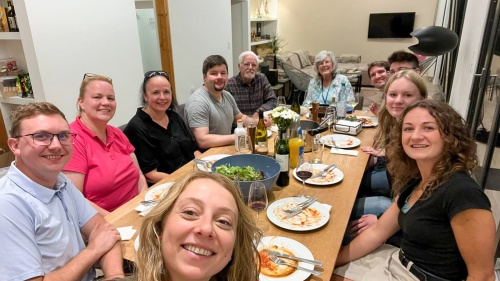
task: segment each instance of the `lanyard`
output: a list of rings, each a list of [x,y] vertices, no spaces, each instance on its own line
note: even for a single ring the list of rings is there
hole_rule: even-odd
[[[324,87],[322,82],[321,85],[321,95],[323,100],[323,104],[328,104],[327,101],[328,96],[330,89],[330,88],[333,83],[333,80],[332,82],[328,87],[326,94],[326,97],[324,94]]]

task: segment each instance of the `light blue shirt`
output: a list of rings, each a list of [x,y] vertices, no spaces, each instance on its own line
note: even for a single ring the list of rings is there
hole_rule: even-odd
[[[317,101],[321,104],[331,104],[332,100],[332,97],[335,97],[336,102],[342,101],[345,102],[354,98],[351,84],[346,76],[340,74],[336,74],[335,78],[329,86],[325,88],[321,80],[317,78],[312,78],[309,84],[306,98],[304,99],[303,106],[309,106],[312,101]],[[339,97],[339,93],[341,88],[342,83],[345,83],[345,86],[350,94],[346,96]]]
[[[24,280],[45,275],[63,266],[83,249],[85,245],[79,230],[97,213],[84,198],[82,194],[67,177],[60,173],[57,179],[54,189],[49,189],[34,182],[20,171],[13,162],[6,176],[0,179],[0,241],[1,245],[0,258],[0,280]],[[87,273],[82,280],[93,280],[95,273],[93,267]]]

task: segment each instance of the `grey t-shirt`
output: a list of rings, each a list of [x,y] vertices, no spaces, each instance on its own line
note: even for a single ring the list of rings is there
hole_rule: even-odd
[[[236,103],[233,97],[229,92],[225,91],[222,92],[222,98],[220,102],[213,97],[206,91],[204,87],[201,87],[194,92],[189,98],[186,104],[184,114],[189,128],[209,127],[209,134],[230,135],[234,117],[240,113]]]

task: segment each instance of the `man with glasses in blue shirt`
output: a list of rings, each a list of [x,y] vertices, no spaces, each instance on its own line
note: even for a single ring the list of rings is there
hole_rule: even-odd
[[[76,135],[71,133],[64,115],[58,108],[49,103],[31,103],[17,108],[12,117],[12,127],[8,144],[15,156],[15,160],[11,165],[8,172],[0,181],[0,240],[2,244],[0,255],[0,280],[93,280],[95,276],[93,265],[99,261],[106,278],[118,278],[124,276],[122,265],[122,255],[119,242],[120,238],[118,231],[93,209],[69,179],[60,172],[70,159],[73,151],[72,143]]]
[[[277,105],[277,99],[266,76],[258,71],[258,57],[251,51],[246,51],[241,53],[238,59],[239,73],[233,77],[229,78],[225,90],[232,94],[236,102],[238,107],[243,114],[250,116],[255,119],[258,119],[258,111],[261,107],[265,112],[274,109]],[[270,121],[266,118],[265,119],[266,125],[270,126]]]

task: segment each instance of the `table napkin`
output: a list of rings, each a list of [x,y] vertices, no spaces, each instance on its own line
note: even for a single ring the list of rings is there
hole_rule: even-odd
[[[131,226],[128,226],[124,227],[120,227],[116,229],[119,231],[121,238],[121,240],[126,241],[131,239],[135,233],[137,231]]]
[[[345,155],[358,156],[358,154],[359,152],[355,150],[350,150],[340,149],[332,147],[330,153],[335,154],[341,154]]]
[[[140,216],[145,216],[157,205],[155,204],[149,204],[146,206],[142,205],[145,207],[140,211]]]

